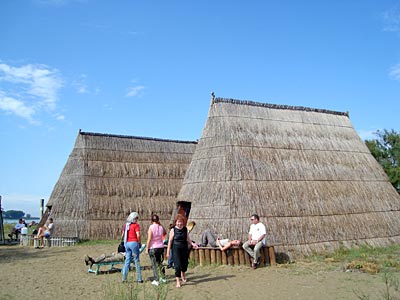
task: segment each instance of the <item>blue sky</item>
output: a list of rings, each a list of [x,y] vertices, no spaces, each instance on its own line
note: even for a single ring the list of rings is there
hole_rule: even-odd
[[[353,125],[362,138],[371,138],[377,129],[400,129],[400,2],[386,0],[250,1],[226,0],[168,1],[42,0],[2,0],[0,4],[0,186],[4,209],[18,209],[35,216],[39,215],[39,199],[47,201],[72,150],[79,130],[103,133],[187,140],[195,140],[200,137],[208,112],[212,90],[219,97],[328,109],[349,112]]]

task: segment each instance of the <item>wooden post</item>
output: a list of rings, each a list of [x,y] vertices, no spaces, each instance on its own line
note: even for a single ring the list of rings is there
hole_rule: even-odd
[[[268,251],[268,247],[266,246],[265,246],[261,249],[263,250],[265,259],[264,266],[269,265],[270,265],[270,260]]]
[[[217,264],[216,259],[216,252],[219,251],[215,249],[211,249],[210,252],[210,263],[214,265]]]
[[[197,266],[199,263],[199,252],[194,250],[193,249],[194,253],[194,261]]]
[[[216,251],[216,261],[217,265],[221,265],[222,263],[222,251]]]
[[[40,211],[41,219],[43,217],[44,211],[44,199],[40,199]]]
[[[200,266],[204,266],[205,260],[205,258],[204,249],[200,249],[198,250],[199,254],[199,264]]]
[[[245,256],[245,252],[244,254],[245,250],[241,248],[239,250],[239,264],[242,265],[246,265]]]
[[[194,264],[196,264],[195,259],[195,251],[193,248],[189,250],[189,260],[192,260]],[[164,252],[166,252],[165,250]],[[165,255],[164,256],[165,258]]]
[[[252,263],[250,255],[244,250],[245,260],[247,266],[251,267]]]
[[[226,265],[227,263],[227,258],[226,251],[221,251],[221,261],[222,265]]]
[[[236,265],[240,265],[239,256],[239,252],[242,250],[239,248],[232,248],[233,254],[233,264]]]
[[[275,255],[274,246],[270,246],[269,248],[268,246],[268,250],[270,263],[271,266],[275,266],[276,264],[276,259]]]
[[[204,252],[205,256],[205,260],[204,261],[205,265],[210,265],[211,261],[210,256],[211,256],[210,252],[214,250],[209,249],[205,249]]]
[[[230,265],[234,265],[234,261],[233,252],[231,249],[229,249],[227,255],[228,264]]]
[[[259,257],[260,266],[265,266],[266,258],[265,260],[264,245],[260,250],[260,259]]]

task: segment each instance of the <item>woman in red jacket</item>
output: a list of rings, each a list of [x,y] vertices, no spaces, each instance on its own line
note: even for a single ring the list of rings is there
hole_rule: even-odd
[[[139,259],[141,243],[140,228],[139,224],[137,222],[139,216],[137,212],[132,212],[128,217],[125,225],[123,231],[123,235],[124,243],[126,251],[125,262],[124,266],[122,270],[122,282],[126,282],[132,257],[133,256],[136,272],[137,282],[143,283],[140,264]]]

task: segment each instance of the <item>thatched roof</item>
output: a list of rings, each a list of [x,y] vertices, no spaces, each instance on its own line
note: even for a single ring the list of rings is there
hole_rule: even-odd
[[[276,247],[277,251],[286,253],[290,256],[307,255],[313,251],[332,250],[342,245],[368,244],[373,246],[384,245],[394,242],[400,243],[400,197],[388,180],[386,175],[353,128],[347,113],[300,107],[285,106],[227,99],[215,98],[212,102],[203,132],[185,177],[178,199],[193,202],[189,219],[197,223],[190,237],[199,241],[201,232],[207,228],[212,228],[226,238],[246,240],[250,223],[249,216],[257,212],[269,230],[268,242]]]
[[[137,211],[140,215],[141,224],[146,230],[152,213],[157,213],[160,217],[160,221],[166,226],[169,222],[173,210],[176,206],[176,198],[181,187],[184,175],[189,164],[197,143],[192,141],[181,141],[83,132],[79,131],[75,145],[63,170],[53,190],[47,206],[51,208],[51,214],[56,225],[56,236],[77,236],[84,239],[89,238],[120,238],[122,225],[131,211]]]

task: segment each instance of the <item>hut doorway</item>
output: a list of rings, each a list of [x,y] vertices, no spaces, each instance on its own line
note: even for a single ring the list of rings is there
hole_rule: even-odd
[[[171,222],[169,223],[173,224],[174,222],[175,216],[178,214],[183,216],[185,221],[184,222],[185,227],[186,225],[189,217],[191,206],[191,202],[183,201],[178,201],[176,204],[176,208],[175,208],[171,217]]]

